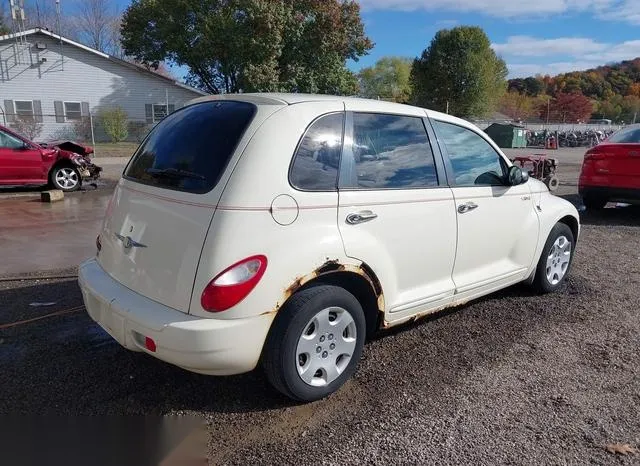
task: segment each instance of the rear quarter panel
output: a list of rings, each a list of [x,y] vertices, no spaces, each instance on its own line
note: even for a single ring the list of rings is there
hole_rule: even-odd
[[[341,101],[324,101],[291,105],[271,116],[254,135],[236,166],[219,203],[205,242],[193,290],[190,314],[223,319],[241,318],[268,313],[275,313],[288,297],[291,289],[299,279],[312,273],[328,261],[337,260],[342,263],[348,263],[337,225],[338,192],[302,192],[291,187],[288,180],[289,166],[296,148],[307,127],[320,115],[345,110]],[[254,254],[265,254],[268,261],[266,272],[257,286],[241,303],[224,312],[212,313],[203,310],[200,301],[202,292],[212,278],[232,264]],[[284,195],[290,206],[285,213],[296,219],[289,225],[281,225],[273,218],[284,212],[272,207],[273,200]]]

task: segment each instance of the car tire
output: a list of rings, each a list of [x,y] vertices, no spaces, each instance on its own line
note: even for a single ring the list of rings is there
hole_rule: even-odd
[[[319,285],[301,291],[293,295],[280,311],[271,329],[264,350],[262,364],[267,378],[276,389],[285,395],[297,401],[308,402],[324,398],[339,389],[354,373],[361,356],[366,334],[366,324],[363,310],[359,302],[351,293],[340,287],[328,285]],[[332,333],[335,324],[336,333]]]
[[[569,226],[563,223],[557,223],[553,228],[550,233],[542,251],[536,270],[533,286],[538,293],[543,294],[554,292],[563,284],[570,271],[573,259],[575,244],[574,236],[572,231]]]
[[[559,180],[557,176],[555,175],[549,175],[551,176],[547,176],[544,180],[544,182],[547,186],[550,192],[556,192],[559,186]]]
[[[50,184],[56,189],[66,192],[70,192],[78,190],[81,185],[81,176],[79,172],[76,168],[69,165],[60,165],[53,168],[50,173]]]
[[[583,203],[585,207],[589,210],[599,210],[604,208],[608,201],[607,199],[587,196],[583,197]]]

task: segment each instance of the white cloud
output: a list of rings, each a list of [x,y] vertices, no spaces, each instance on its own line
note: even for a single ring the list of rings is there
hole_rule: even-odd
[[[570,71],[583,70],[597,67],[608,63],[637,58],[640,54],[640,40],[627,41],[617,44],[613,43],[597,42],[590,38],[566,37],[547,39],[524,36],[510,36],[505,43],[497,44],[492,44],[493,49],[506,60],[511,77],[518,77],[534,75],[539,73],[553,75]],[[536,58],[536,63],[518,63],[524,58]]]
[[[518,18],[533,19],[537,16],[547,16],[566,13],[589,13],[600,19],[625,22],[640,25],[640,0],[635,0],[359,0],[364,10],[390,10],[413,11],[420,10],[437,11],[447,11],[481,13],[489,16],[514,19]]]
[[[611,8],[602,8],[598,15],[601,19],[630,22],[632,24],[640,25],[640,2],[637,0],[618,0],[608,6]]]
[[[546,15],[573,12],[589,11],[594,12],[608,9],[623,1],[630,3],[638,0],[507,0],[380,0],[360,0],[362,8],[372,10],[386,10],[390,9],[407,11],[424,10],[456,11],[465,12],[479,12],[490,16],[512,18],[528,15]]]
[[[512,36],[508,38],[506,43],[491,45],[498,54],[509,56],[516,56],[539,57],[558,55],[572,56],[605,51],[609,44],[600,43],[588,38],[566,38],[544,39],[527,36]]]
[[[509,78],[534,76],[538,74],[543,75],[549,75],[553,76],[558,74],[565,73],[572,71],[580,71],[597,67],[603,63],[597,63],[582,61],[568,61],[566,62],[555,62],[539,64],[508,64]]]
[[[585,54],[584,58],[589,60],[603,62],[607,62],[627,60],[639,57],[640,55],[640,40],[634,40],[616,44],[614,44],[604,49],[598,53],[593,53]]]

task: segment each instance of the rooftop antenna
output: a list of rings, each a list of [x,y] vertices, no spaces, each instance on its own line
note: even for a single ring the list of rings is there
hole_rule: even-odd
[[[60,20],[61,12],[60,0],[55,0],[56,6],[56,18],[58,33],[60,41],[61,68],[62,71],[64,71],[64,62],[63,45],[63,41],[61,33],[61,24]]]
[[[17,8],[17,4],[16,6],[15,0],[9,0],[10,8],[11,21],[12,27],[12,31],[14,35],[15,41],[17,47],[19,45],[17,31],[18,26],[17,25],[17,17],[18,15],[16,10]]]
[[[20,4],[18,12],[19,16],[18,19],[21,32],[25,32],[26,31],[25,22],[26,17],[25,15],[24,4],[24,0],[20,0]],[[23,35],[21,36],[23,43],[23,45],[26,45],[26,37],[27,36]]]
[[[11,14],[12,28],[16,44],[16,61],[20,64],[21,53],[19,48],[20,44],[26,45],[26,37],[20,35],[25,29],[24,25],[25,19],[24,0],[9,0]]]

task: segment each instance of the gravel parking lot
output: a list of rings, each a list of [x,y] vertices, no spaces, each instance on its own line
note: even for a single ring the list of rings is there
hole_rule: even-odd
[[[204,417],[208,426],[210,462],[214,464],[640,464],[640,455],[616,455],[606,451],[607,444],[622,443],[640,449],[640,261],[640,208],[609,208],[597,214],[582,212],[583,231],[568,284],[557,294],[539,297],[520,285],[462,307],[383,334],[367,344],[357,375],[331,398],[307,405],[295,405],[272,390],[260,372],[225,378],[200,376],[172,367],[145,355],[122,350],[78,308],[83,302],[74,278],[0,281],[0,372],[0,414],[193,414]],[[559,194],[577,203],[576,182],[582,151],[559,151],[561,183]],[[20,322],[64,309],[70,312],[30,322]],[[55,272],[60,276],[76,273],[74,268]],[[43,307],[29,306],[34,302],[55,304]]]

